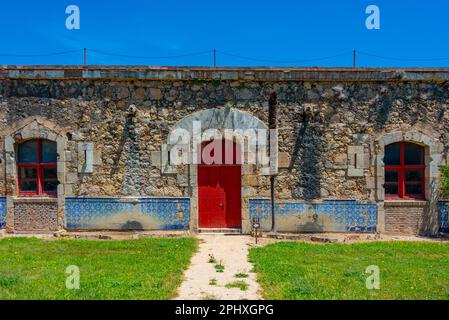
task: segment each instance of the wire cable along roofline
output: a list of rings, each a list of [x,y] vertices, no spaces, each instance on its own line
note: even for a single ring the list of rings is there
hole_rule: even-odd
[[[387,60],[402,61],[423,61],[421,62],[430,61],[440,61],[449,60],[449,57],[437,58],[403,58],[387,56],[380,55],[369,53],[368,53],[361,51],[356,52],[361,55]]]
[[[54,56],[70,54],[74,53],[81,52],[84,50],[82,49],[78,49],[74,50],[66,51],[53,53],[37,54],[12,54],[0,53],[0,56],[5,57],[41,57]]]
[[[129,55],[112,53],[91,49],[87,49],[91,52],[92,52],[103,55],[110,56],[127,58],[146,59],[164,59],[181,58],[185,57],[198,56],[208,54],[212,54],[214,50],[209,50],[205,51],[190,53],[178,55],[166,56],[141,56]]]
[[[241,59],[254,61],[259,62],[263,62],[284,63],[290,63],[309,62],[325,60],[326,60],[351,54],[352,54],[352,51],[348,51],[338,54],[330,56],[315,58],[296,60],[279,60],[261,59],[238,55],[217,50],[217,53],[220,53],[224,55],[233,57]]]
[[[354,50],[350,50],[340,53],[332,55],[321,57],[285,60],[279,59],[269,59],[259,58],[236,54],[224,51],[213,49],[176,55],[158,56],[130,55],[86,48],[81,49],[77,49],[52,53],[30,54],[0,53],[0,57],[13,57],[22,58],[45,57],[65,55],[84,52],[84,56],[88,52],[94,53],[99,55],[122,58],[135,59],[175,59],[205,55],[209,54],[213,57],[214,65],[215,67],[217,55],[226,56],[249,61],[271,63],[303,63],[321,61],[333,59],[345,56],[353,56],[354,62],[357,55],[386,60],[397,61],[414,61],[418,62],[449,61],[449,57],[427,58],[418,58],[396,57],[380,55],[362,51]]]

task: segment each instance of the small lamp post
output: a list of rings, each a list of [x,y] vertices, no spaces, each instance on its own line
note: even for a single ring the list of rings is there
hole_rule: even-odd
[[[258,243],[258,239],[260,226],[260,218],[256,216],[252,218],[252,228],[253,236],[255,237],[255,241],[256,245]]]

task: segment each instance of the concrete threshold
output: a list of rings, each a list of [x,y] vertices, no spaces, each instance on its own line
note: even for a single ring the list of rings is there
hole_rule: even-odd
[[[203,234],[215,234],[234,235],[238,235],[242,234],[242,232],[240,228],[199,228],[198,231],[198,233]]]

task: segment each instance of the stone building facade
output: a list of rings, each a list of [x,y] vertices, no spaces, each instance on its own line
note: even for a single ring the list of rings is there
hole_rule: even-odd
[[[171,164],[163,157],[170,146],[169,137],[177,128],[192,132],[192,121],[201,121],[202,130],[212,129],[251,130],[268,128],[268,101],[272,93],[276,93],[278,102],[278,170],[276,178],[276,225],[279,232],[377,232],[434,235],[447,230],[448,206],[440,196],[440,166],[447,164],[449,136],[449,69],[257,68],[127,67],[0,67],[0,145],[1,149],[0,190],[0,227],[10,232],[53,230],[106,229],[118,230],[141,229],[189,229],[194,232],[215,225],[201,220],[213,211],[210,206],[217,205],[217,217],[233,205],[232,213],[239,221],[227,225],[226,215],[222,227],[236,228],[247,234],[251,230],[251,218],[258,217],[265,230],[271,226],[270,175],[259,163],[243,163],[231,172],[229,167],[208,171],[205,164]],[[207,178],[214,177],[220,199],[215,203],[207,197],[205,171]],[[236,133],[229,138],[235,145],[244,145],[245,138]],[[220,182],[223,175],[229,180]]]

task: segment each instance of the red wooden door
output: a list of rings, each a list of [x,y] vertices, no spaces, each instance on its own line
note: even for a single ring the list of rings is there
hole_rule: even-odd
[[[198,165],[198,196],[199,228],[241,228],[241,166],[234,161],[234,164],[202,164]],[[237,154],[235,144],[232,150],[235,156]],[[223,155],[226,153],[223,150]]]

